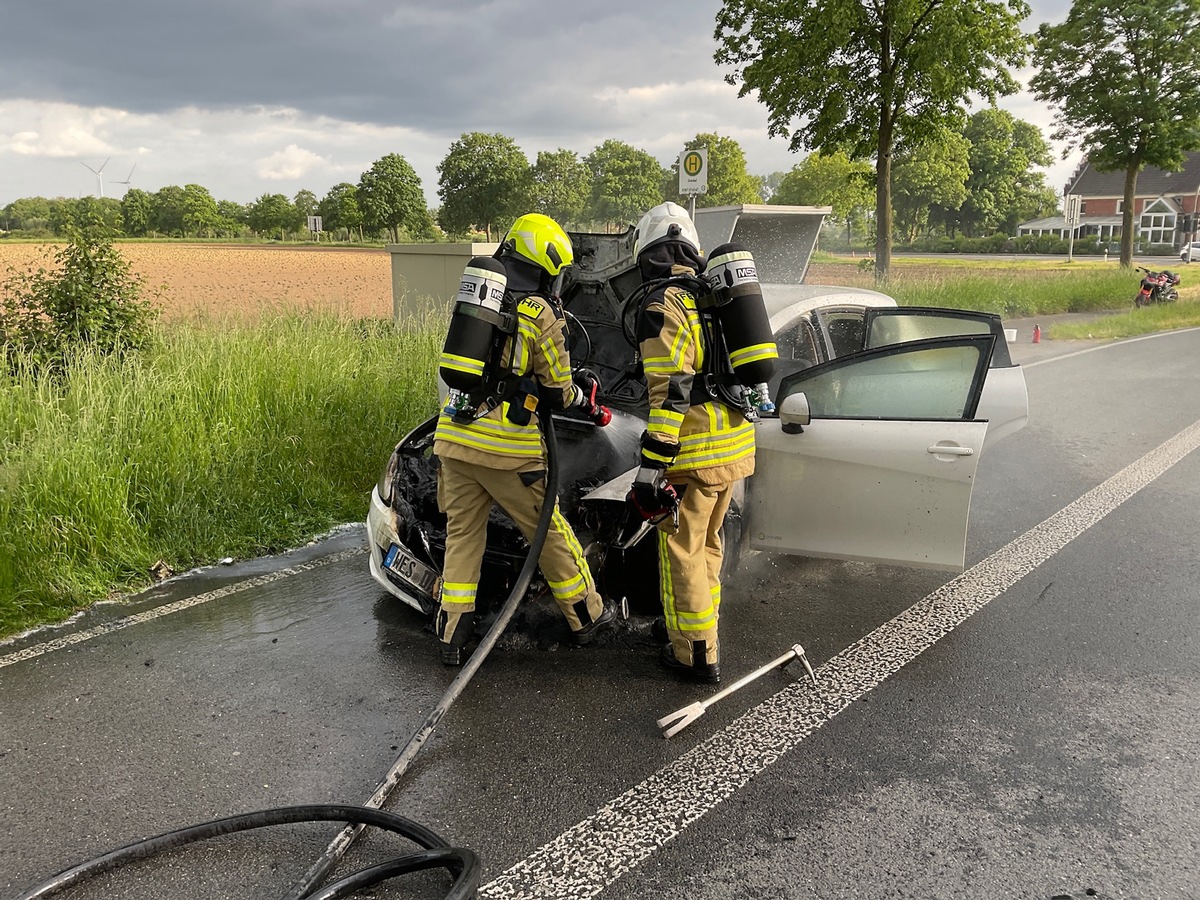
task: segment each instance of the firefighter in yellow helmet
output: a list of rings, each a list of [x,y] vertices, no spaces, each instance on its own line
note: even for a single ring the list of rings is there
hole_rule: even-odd
[[[720,674],[718,629],[723,551],[720,531],[736,482],[754,472],[755,439],[752,407],[738,400],[742,393],[712,389],[723,377],[729,387],[735,384],[730,357],[759,363],[755,376],[774,366],[775,351],[763,309],[754,308],[749,318],[739,315],[723,285],[717,292],[700,276],[706,265],[695,226],[684,207],[669,201],[651,209],[639,221],[634,239],[634,251],[647,293],[638,311],[637,334],[649,396],[649,421],[641,441],[640,465],[628,499],[645,520],[657,521],[660,590],[667,640],[659,659],[668,670],[687,680],[717,684]],[[737,350],[730,353],[725,337],[714,340],[713,312],[720,303],[733,312],[726,335],[736,334]],[[732,268],[753,274],[753,261],[741,247],[723,245],[720,259],[740,261]],[[757,290],[756,276],[749,287],[735,286],[734,292]]]
[[[496,322],[503,322],[492,352],[467,352],[452,339],[493,318],[482,306],[470,310],[458,332],[453,319],[439,368],[448,384],[456,377],[479,379],[476,390],[452,390],[440,414],[435,432],[434,453],[439,458],[438,504],[447,517],[446,545],[439,608],[434,622],[443,664],[461,666],[475,626],[475,608],[489,512],[495,502],[531,541],[545,501],[556,504],[538,564],[578,646],[590,643],[614,616],[601,600],[578,539],[557,508],[557,498],[545,498],[546,448],[534,409],[540,402],[553,410],[591,402],[595,393],[573,383],[561,305],[555,293],[562,271],[574,261],[570,238],[556,222],[543,214],[519,216],[506,234],[494,259],[473,260],[464,276],[464,288],[479,283],[479,298],[496,297]]]

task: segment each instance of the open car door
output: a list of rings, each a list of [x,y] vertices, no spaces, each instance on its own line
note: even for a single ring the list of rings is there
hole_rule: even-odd
[[[865,313],[863,350],[940,336],[980,334],[991,334],[996,338],[989,364],[989,369],[976,416],[988,421],[987,443],[992,443],[1023,428],[1028,420],[1028,393],[1022,369],[1011,360],[1000,317],[993,313],[945,308],[917,307],[897,307],[893,308],[868,308]]]
[[[988,424],[975,418],[995,338],[990,334],[942,337],[890,345],[841,357],[785,377],[777,400],[780,417],[761,420],[757,426],[756,472],[746,483],[746,535],[752,549],[819,557],[858,560],[954,571],[963,569],[971,491]]]

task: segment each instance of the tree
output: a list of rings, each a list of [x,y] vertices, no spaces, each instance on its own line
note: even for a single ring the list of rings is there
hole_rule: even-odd
[[[324,229],[332,233],[345,228],[348,240],[353,230],[361,227],[364,222],[357,201],[357,190],[353,184],[343,182],[333,186],[318,204],[318,212],[322,216]]]
[[[252,230],[261,235],[269,235],[278,232],[282,241],[285,230],[295,222],[295,208],[291,201],[283,194],[263,194],[247,207],[248,222]]]
[[[623,224],[636,222],[644,212],[665,200],[662,192],[665,170],[653,156],[626,143],[610,139],[600,145],[583,159],[591,175],[591,192],[588,205],[588,214],[591,221]]]
[[[361,175],[356,197],[366,226],[374,230],[388,230],[394,242],[399,242],[399,230],[402,226],[412,233],[421,230],[427,217],[423,190],[419,176],[403,156],[393,153],[378,159],[368,171]]]
[[[184,188],[172,185],[161,188],[153,196],[150,229],[159,234],[169,236],[182,236],[185,230],[184,219],[185,211]]]
[[[561,148],[554,152],[540,151],[530,177],[530,200],[533,207],[552,218],[565,228],[570,224],[580,224],[590,193],[590,172],[575,152]]]
[[[207,188],[196,184],[184,185],[182,198],[183,208],[183,225],[184,235],[193,234],[197,236],[211,236],[221,224],[216,202]]]
[[[1081,147],[1093,168],[1103,172],[1125,171],[1120,261],[1123,268],[1133,265],[1134,202],[1138,172],[1147,164],[1167,171],[1179,171],[1188,152],[1200,149],[1200,97],[1195,76],[1200,66],[1200,0],[1144,0],[1135,4],[1119,0],[1075,0],[1065,22],[1058,25],[1041,24],[1037,34],[1038,55],[1042,63],[1030,83],[1036,98],[1057,105],[1053,138],[1067,142],[1068,152]]]
[[[515,142],[503,134],[463,133],[459,140],[452,143],[446,156],[437,167],[439,174],[439,195],[441,199],[440,224],[450,232],[465,232],[477,226],[482,227],[490,240],[494,227],[501,234],[529,203],[528,192],[530,169],[528,159]]]
[[[947,129],[918,145],[898,155],[893,170],[893,191],[897,228],[907,243],[913,242],[920,233],[928,229],[930,208],[936,205],[946,209],[957,210],[967,197],[966,182],[970,174],[968,159],[970,144],[961,133]]]
[[[18,199],[6,206],[3,212],[5,230],[22,231],[41,231],[48,230],[50,226],[52,201],[42,197]]]
[[[833,222],[845,225],[849,244],[853,227],[862,225],[873,203],[872,168],[868,162],[850,160],[845,153],[838,151],[828,154],[813,152],[781,178],[770,200],[772,204],[812,206],[830,206],[832,210],[830,218]]]
[[[761,203],[763,199],[762,180],[747,173],[745,155],[739,143],[735,139],[702,132],[685,144],[686,151],[707,147],[708,153],[707,167],[708,173],[707,193],[696,195],[696,207],[706,207]],[[678,192],[679,162],[677,157],[673,162],[664,182],[664,196],[685,205],[689,200]]]
[[[1019,222],[1039,215],[1048,199],[1052,209],[1056,203],[1054,193],[1045,185],[1045,175],[1033,168],[1052,164],[1050,147],[1037,127],[1003,110],[988,107],[972,114],[963,132],[970,144],[968,159],[970,174],[967,180],[967,196],[958,212],[941,211],[949,231],[958,225],[967,236],[984,236],[997,232],[1013,235]]]
[[[146,236],[151,227],[154,201],[151,195],[146,191],[135,188],[129,188],[125,193],[121,201],[122,225],[125,234],[132,237],[141,237]]]
[[[221,200],[217,201],[218,223],[217,229],[219,234],[230,236],[240,236],[248,232],[248,213],[246,207],[233,201]]]
[[[122,221],[120,201],[112,198],[86,196],[72,199],[59,198],[51,206],[50,224],[55,235],[66,235],[72,227],[81,222],[87,222],[97,227],[102,227],[113,233],[119,231]]]
[[[771,203],[784,179],[787,173],[780,171],[770,173],[766,176],[761,177],[761,188],[764,199],[767,203]]]
[[[844,150],[853,159],[875,159],[876,219],[876,277],[885,278],[890,267],[892,219],[890,187],[892,158],[896,147],[916,145],[942,127],[961,124],[963,100],[976,93],[993,102],[998,95],[1014,93],[1018,86],[1006,67],[1024,64],[1029,42],[1018,26],[1030,10],[1024,0],[883,0],[867,4],[854,0],[829,0],[819,3],[781,5],[750,0],[725,0],[716,20],[717,62],[735,67],[725,80],[740,87],[739,96],[755,93],[769,110],[769,134],[789,136],[792,149]]]
[[[318,215],[318,201],[316,196],[311,190],[301,189],[293,199],[293,204],[296,211],[296,229],[307,229],[309,216]]]

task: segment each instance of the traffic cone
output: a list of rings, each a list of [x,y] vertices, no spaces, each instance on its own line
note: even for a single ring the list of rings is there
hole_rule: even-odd
[[[1032,343],[1036,344],[1040,343],[1041,337],[1040,324],[1036,324],[1033,330]]]

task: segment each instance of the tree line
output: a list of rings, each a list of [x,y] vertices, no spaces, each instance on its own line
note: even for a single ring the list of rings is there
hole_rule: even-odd
[[[1126,173],[1120,263],[1131,266],[1134,235],[1133,214],[1137,175],[1147,165],[1178,172],[1188,152],[1200,149],[1200,96],[1194,75],[1200,67],[1200,0],[1074,0],[1064,23],[1040,25],[1035,35],[1020,30],[1031,9],[1025,0],[840,0],[785,5],[747,0],[725,0],[716,16],[714,61],[727,67],[726,81],[767,107],[769,134],[789,138],[791,149],[837,154],[872,165],[876,229],[875,272],[882,279],[889,271],[895,216],[902,232],[922,225],[936,208],[992,218],[986,209],[1002,198],[979,195],[955,207],[956,182],[938,184],[934,169],[950,166],[963,152],[953,146],[965,132],[967,100],[979,96],[994,107],[998,97],[1016,93],[1021,88],[1011,71],[1033,63],[1032,93],[1055,110],[1055,138],[1067,143],[1067,153],[1080,148],[1097,171]],[[901,184],[921,183],[921,194],[941,193],[936,203],[921,202],[907,211]]]
[[[1032,167],[1050,162],[1039,130],[996,110],[996,99],[1020,89],[1010,70],[1034,63],[1033,96],[1055,109],[1055,138],[1084,153],[1095,170],[1125,172],[1120,263],[1131,266],[1135,232],[1133,217],[1138,173],[1147,166],[1178,172],[1189,152],[1200,150],[1200,96],[1194,74],[1200,67],[1200,0],[1073,0],[1067,20],[1025,34],[1020,27],[1031,11],[1026,0],[830,0],[817,4],[764,4],[753,0],[725,0],[716,16],[714,62],[726,68],[725,80],[767,106],[769,135],[787,137],[794,152],[812,151],[792,172],[748,175],[741,149],[734,140],[702,133],[687,147],[709,146],[709,192],[699,206],[767,201],[830,205],[847,234],[873,231],[876,277],[887,276],[894,239],[934,234],[978,236],[1012,231],[1017,221],[1056,210],[1058,201]],[[539,209],[572,226],[627,224],[654,203],[676,198],[675,165],[665,169],[652,155],[620,141],[607,141],[582,157],[565,150],[539,152],[533,163],[503,134],[464,133],[438,166],[441,207],[427,209],[418,176],[399,153],[380,158],[356,184],[337,184],[320,202],[307,190],[292,198],[267,194],[245,207],[217,201],[201,186],[170,187],[149,196],[131,190],[110,215],[127,234],[199,235],[243,231],[284,234],[315,211],[334,229],[417,240],[480,231],[489,237],[522,210]],[[55,202],[30,197],[4,208],[2,227],[11,230],[57,229]],[[968,116],[969,98],[987,100],[988,110]]]
[[[665,167],[652,155],[625,142],[609,139],[584,156],[569,150],[540,151],[532,164],[514,140],[502,134],[464,133],[437,166],[439,207],[428,209],[421,179],[402,155],[393,152],[376,161],[356,182],[336,184],[322,197],[303,189],[293,197],[266,193],[246,205],[216,198],[199,184],[165,187],[153,193],[132,187],[120,198],[23,198],[0,210],[0,226],[11,233],[62,235],[72,222],[99,217],[115,232],[128,237],[228,238],[304,236],[309,216],[321,216],[323,230],[340,239],[418,241],[474,237],[495,238],[517,215],[536,209],[577,230],[624,229],[649,208],[667,199],[688,203],[678,192],[678,162]],[[977,113],[965,134],[949,133],[895,169],[896,195],[903,199],[897,219],[903,241],[936,234],[978,236],[1002,230],[1012,234],[1017,222],[1055,208],[1057,199],[1035,167],[1050,164],[1049,149],[1037,128],[994,108]],[[762,203],[830,206],[834,240],[844,233],[847,244],[867,239],[873,218],[870,166],[839,153],[813,153],[788,172],[759,176],[748,173],[745,154],[736,139],[700,132],[683,149],[708,148],[708,192],[695,200],[699,207]]]

